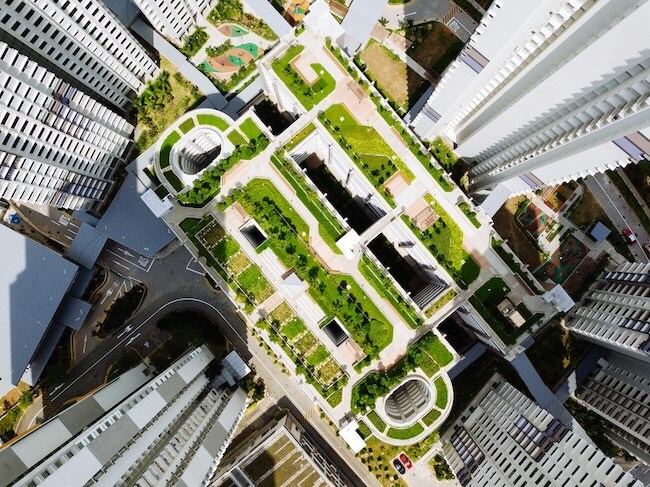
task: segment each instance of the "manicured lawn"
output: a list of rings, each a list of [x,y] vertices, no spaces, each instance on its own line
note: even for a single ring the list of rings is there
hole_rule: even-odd
[[[326,400],[330,406],[335,407],[342,402],[343,396],[343,390],[339,388],[337,388],[330,394],[326,397]]]
[[[197,120],[200,125],[208,125],[213,126],[217,128],[222,131],[228,130],[229,123],[223,119],[217,116],[209,114],[201,114],[197,116]]]
[[[422,421],[428,426],[432,425],[440,416],[441,414],[438,410],[434,409],[433,409],[422,418]]]
[[[263,275],[259,267],[255,265],[251,265],[241,274],[237,278],[238,281],[243,290],[253,296],[257,303],[261,303],[273,293],[274,289],[268,281]]]
[[[434,381],[434,385],[436,390],[436,401],[435,406],[443,410],[446,407],[448,399],[448,393],[447,386],[441,376]]]
[[[195,124],[194,120],[191,117],[183,122],[179,125],[180,130],[185,134],[189,132],[190,130],[194,128]]]
[[[358,431],[360,435],[364,438],[368,437],[372,434],[370,429],[364,421],[359,421],[358,425],[359,425]]]
[[[371,410],[367,415],[367,417],[378,430],[382,432],[386,429],[387,425],[386,424],[374,410]]]
[[[240,131],[236,129],[233,129],[232,131],[228,133],[227,137],[233,144],[236,147],[246,144],[246,140]]]
[[[430,251],[439,263],[445,268],[461,287],[465,288],[478,277],[480,270],[479,266],[463,248],[463,234],[460,228],[443,208],[429,194],[424,197],[440,218],[433,225],[422,231],[412,224],[407,216],[403,214],[403,219],[415,234]]]
[[[176,131],[172,131],[163,142],[161,146],[160,157],[160,165],[161,169],[167,168],[170,164],[169,156],[172,148],[174,144],[180,140],[181,136]]]
[[[478,220],[476,216],[476,214],[471,208],[469,204],[465,202],[461,202],[458,206],[461,210],[467,217],[470,221],[476,228],[480,228],[481,224]]]
[[[230,237],[226,237],[219,241],[219,243],[212,249],[215,257],[221,262],[225,263],[238,252],[239,252],[240,248],[239,244],[235,240]],[[245,257],[245,254],[241,254]]]
[[[294,317],[294,312],[287,303],[284,301],[279,305],[269,314],[269,318],[272,322],[276,320],[278,324],[281,324],[293,317]]]
[[[449,289],[440,297],[428,308],[426,309],[425,314],[427,318],[431,317],[449,302],[453,300],[457,296],[457,292],[453,289]]]
[[[252,119],[248,118],[240,125],[240,129],[248,139],[254,139],[262,135],[262,131],[260,129]]]
[[[367,256],[363,255],[359,263],[359,271],[381,296],[390,302],[394,308],[402,317],[411,328],[417,328],[422,324],[423,320],[413,308],[412,306],[407,303],[395,287],[391,279],[383,275],[380,270]]]
[[[310,365],[315,366],[327,360],[330,356],[328,351],[323,345],[319,345],[307,358],[307,363]]]
[[[299,45],[290,47],[285,55],[280,58],[273,61],[272,68],[281,80],[296,97],[306,110],[310,110],[312,108],[334,91],[336,83],[333,77],[319,64],[311,64],[311,67],[318,76],[317,81],[310,86],[294,68],[290,63],[304,50],[304,46]]]
[[[346,232],[339,222],[322,202],[318,194],[307,185],[303,172],[298,172],[295,168],[286,158],[279,154],[274,154],[270,160],[281,173],[294,190],[297,196],[319,222],[319,234],[332,250],[340,255],[341,251],[336,244],[336,241],[343,236]]]
[[[414,437],[420,434],[424,431],[424,427],[418,422],[407,428],[390,428],[387,433],[388,437],[396,439],[409,439]]]
[[[423,341],[422,350],[425,352],[439,365],[443,367],[450,363],[453,359],[453,355],[437,337],[434,334],[432,338],[424,342]]]
[[[326,314],[339,317],[358,344],[371,356],[375,356],[392,341],[392,326],[356,282],[348,275],[330,274],[311,253],[307,244],[309,232],[309,227],[269,180],[255,179],[225,200],[224,207],[236,200],[241,204],[269,236],[269,246],[287,268],[293,268],[299,277],[309,283],[309,292]]]
[[[286,336],[288,340],[292,340],[307,330],[306,325],[297,317],[287,322],[282,326],[280,331]]]
[[[165,177],[176,191],[180,191],[184,189],[186,187],[171,169],[163,173]]]

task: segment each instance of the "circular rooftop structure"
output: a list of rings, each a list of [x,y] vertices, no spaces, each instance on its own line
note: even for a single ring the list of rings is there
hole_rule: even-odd
[[[418,376],[409,376],[385,398],[383,410],[386,417],[389,421],[395,425],[402,426],[412,424],[432,408],[435,399],[435,395],[428,381]]]
[[[177,157],[178,163],[178,167],[184,174],[192,176],[197,174],[207,167],[221,154],[223,141],[219,131],[207,126],[200,126],[186,135],[178,142],[173,146],[173,158]]]

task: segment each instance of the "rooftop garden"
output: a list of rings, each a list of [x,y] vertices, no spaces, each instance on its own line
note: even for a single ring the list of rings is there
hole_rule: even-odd
[[[274,40],[278,37],[269,26],[262,20],[248,13],[244,12],[242,4],[239,0],[218,0],[218,2],[211,12],[207,16],[208,21],[217,26],[224,24],[236,24],[254,32],[263,37],[270,40]]]
[[[354,412],[364,412],[374,408],[377,399],[384,396],[404,379],[408,373],[419,367],[430,377],[434,375],[443,367],[449,364],[453,360],[453,356],[433,332],[428,332],[416,342],[409,346],[405,357],[401,360],[391,369],[385,372],[372,372],[363,377],[360,381],[356,383],[352,391],[351,406]]]
[[[425,199],[440,218],[434,224],[422,231],[413,224],[407,216],[403,215],[403,219],[415,234],[429,250],[439,263],[464,290],[476,279],[480,272],[480,267],[463,248],[463,234],[460,228],[438,202],[430,195],[426,195]]]
[[[390,202],[392,198],[383,185],[399,170],[408,183],[414,180],[414,175],[397,155],[375,128],[359,124],[343,104],[336,104],[331,106],[319,115],[319,119],[350,157],[374,186],[382,191]]]
[[[309,249],[309,226],[269,180],[255,179],[229,196],[219,207],[222,211],[236,200],[249,213],[269,236],[267,243],[286,268],[293,269],[300,278],[309,284],[309,294],[328,316],[336,316],[346,327],[354,339],[370,357],[376,357],[392,340],[392,326],[381,312],[351,276],[329,273]]]
[[[497,305],[505,299],[511,291],[510,287],[499,277],[494,277],[480,287],[469,299],[469,301],[489,325],[506,344],[513,344],[519,336],[542,318],[542,314],[532,314],[523,303],[523,302],[515,307],[522,315],[526,321],[521,327],[517,328],[509,324],[497,308]]]
[[[205,27],[196,27],[195,31],[191,34],[185,36],[183,45],[180,50],[188,59],[194,56],[208,40],[209,36],[205,30]]]
[[[312,84],[308,84],[300,73],[295,68],[292,63],[295,58],[304,50],[304,46],[300,45],[291,46],[285,54],[272,62],[272,68],[282,81],[296,97],[306,110],[309,110],[326,98],[335,89],[336,83],[333,77],[325,70],[323,66],[317,63],[310,64],[311,67],[318,76],[317,80]]]
[[[304,174],[296,169],[296,167],[280,153],[277,153],[270,159],[273,164],[293,188],[297,196],[318,221],[319,225],[319,234],[332,250],[340,255],[341,251],[335,242],[347,232],[345,230],[336,218],[323,203],[317,192],[312,189],[307,183]]]
[[[289,152],[294,148],[301,142],[309,135],[317,129],[313,122],[310,122],[293,137],[290,141],[285,144],[284,149]]]

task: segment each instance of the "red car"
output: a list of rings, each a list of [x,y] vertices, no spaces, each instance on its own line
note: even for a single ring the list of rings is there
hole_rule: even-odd
[[[405,468],[411,469],[413,465],[409,458],[405,455],[407,454],[402,453],[399,457],[400,461],[407,467]]]
[[[637,239],[634,233],[628,228],[627,228],[623,230],[623,236],[629,245],[632,245],[637,243]]]

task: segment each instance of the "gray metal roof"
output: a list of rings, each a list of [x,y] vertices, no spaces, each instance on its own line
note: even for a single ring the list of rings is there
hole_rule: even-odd
[[[341,25],[345,31],[344,39],[338,41],[341,46],[348,54],[353,55],[360,48],[364,47],[370,39],[372,31],[380,18],[389,0],[353,0],[353,1]]]
[[[78,266],[68,261],[53,251],[0,224],[0,389],[5,389],[10,381],[13,385],[19,381],[33,354],[51,322],[60,304],[78,272]]]
[[[164,221],[156,217],[142,200],[141,196],[148,188],[133,174],[129,174],[109,207],[95,228],[111,239],[132,249],[150,258],[172,241],[175,237]]]
[[[269,0],[243,0],[243,3],[251,9],[257,17],[261,18],[275,33],[280,38],[289,33],[293,29],[287,21],[273,6]]]
[[[93,267],[99,255],[103,249],[108,237],[102,235],[99,231],[85,221],[80,227],[70,247],[66,253],[65,257],[88,269]]]
[[[611,230],[601,222],[597,221],[592,227],[589,232],[589,234],[595,241],[600,242],[604,241],[608,237],[611,232]]]
[[[55,316],[55,320],[60,323],[76,330],[80,329],[92,307],[91,304],[80,299],[70,295],[66,295],[63,300]]]

